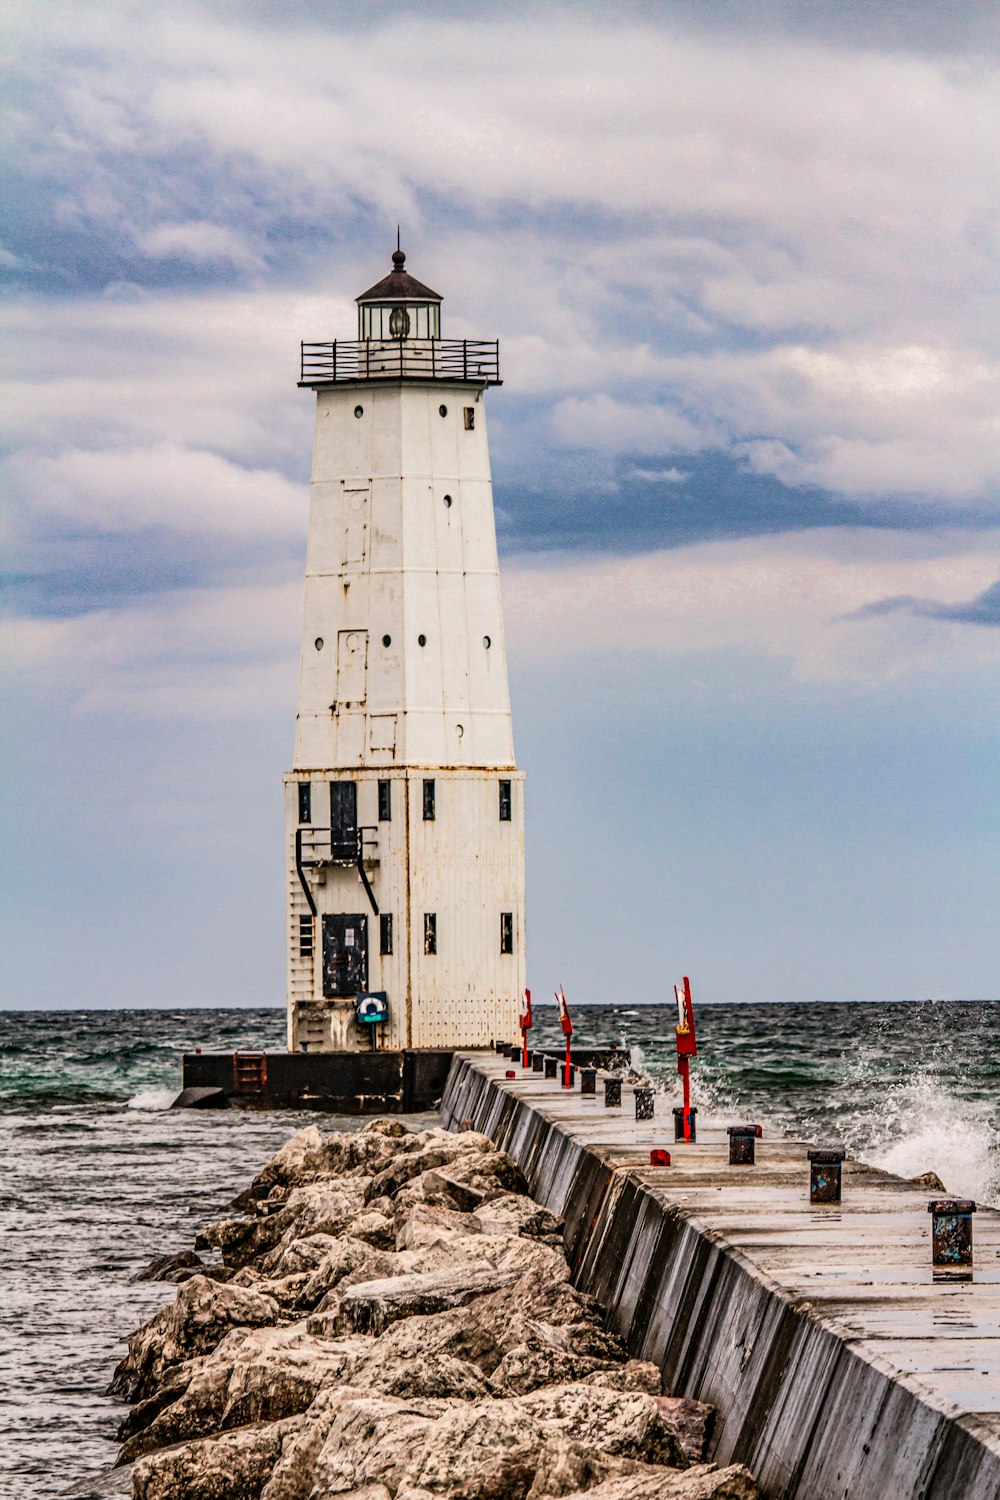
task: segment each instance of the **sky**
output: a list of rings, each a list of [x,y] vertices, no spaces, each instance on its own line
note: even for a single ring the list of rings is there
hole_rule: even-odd
[[[130,3],[9,0],[4,23],[6,134],[0,261],[4,281],[5,923],[1,1004],[9,1008],[283,1004],[284,929],[281,775],[291,763],[313,409],[296,383],[299,340],[355,336],[354,297],[386,272],[398,223],[412,273],[444,294],[444,336],[499,338],[504,385],[487,396],[517,757],[527,776],[528,975],[539,998],[561,983],[577,1002],[658,1000],[687,972],[697,1000],[979,998],[999,996],[1000,328],[1000,29],[995,3],[553,3]]]

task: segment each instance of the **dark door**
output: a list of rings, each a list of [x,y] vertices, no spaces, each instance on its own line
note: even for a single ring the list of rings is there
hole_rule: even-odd
[[[337,781],[330,784],[332,858],[337,859],[354,859],[357,855],[357,784],[352,781]]]
[[[363,915],[325,915],[322,922],[323,950],[323,993],[326,998],[353,996],[366,990],[368,985],[368,948],[367,917]]]

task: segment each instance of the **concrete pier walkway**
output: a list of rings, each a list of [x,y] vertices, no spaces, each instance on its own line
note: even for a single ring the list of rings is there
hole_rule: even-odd
[[[445,1123],[454,1130],[470,1119],[519,1163],[537,1200],[567,1219],[567,1246],[577,1284],[596,1295],[634,1354],[660,1364],[668,1390],[711,1402],[720,1411],[713,1456],[718,1463],[744,1462],[754,1471],[766,1496],[784,1500],[1000,1500],[1000,1213],[983,1208],[974,1216],[975,1268],[971,1283],[932,1280],[928,1189],[850,1160],[845,1162],[841,1205],[809,1205],[807,1142],[767,1137],[757,1142],[757,1165],[730,1167],[725,1124],[698,1124],[698,1143],[674,1143],[670,1098],[657,1095],[658,1119],[636,1123],[631,1088],[624,1086],[621,1109],[605,1109],[600,1088],[594,1101],[493,1054],[455,1054],[442,1106]],[[656,1145],[671,1151],[670,1167],[650,1167],[649,1152]]]

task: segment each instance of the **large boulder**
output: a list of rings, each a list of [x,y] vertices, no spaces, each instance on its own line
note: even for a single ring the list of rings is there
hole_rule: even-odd
[[[680,1472],[650,1467],[634,1473],[607,1480],[585,1491],[586,1500],[758,1500],[759,1490],[750,1472],[743,1465],[733,1465],[720,1470],[710,1464]],[[578,1492],[565,1500],[580,1500]],[[541,1500],[540,1496],[532,1495],[531,1500]]]
[[[418,1149],[398,1155],[382,1170],[373,1176],[367,1190],[367,1197],[372,1198],[384,1195],[392,1198],[410,1181],[421,1176],[429,1170],[438,1169],[466,1157],[493,1152],[494,1148],[486,1136],[471,1132],[456,1136],[443,1131],[422,1132],[424,1138]]]
[[[264,1426],[249,1427],[219,1436],[180,1445],[140,1459],[132,1470],[133,1500],[257,1500],[271,1472],[303,1425],[300,1417]]]
[[[231,1329],[272,1325],[278,1320],[279,1310],[275,1300],[255,1290],[213,1281],[203,1276],[195,1276],[181,1287],[174,1302],[161,1309],[131,1337],[127,1356],[116,1368],[108,1393],[128,1402],[144,1399],[152,1394],[169,1368],[214,1348]]]
[[[295,1240],[323,1233],[337,1236],[363,1211],[367,1179],[346,1178],[337,1182],[318,1181],[293,1189],[275,1212],[260,1216],[223,1220],[205,1226],[195,1238],[196,1248],[214,1248],[221,1252],[224,1263],[241,1268],[277,1247],[289,1247]]]
[[[522,1193],[503,1193],[478,1206],[471,1217],[487,1235],[518,1235],[538,1239],[561,1246],[563,1242],[563,1221]]]
[[[458,1261],[451,1270],[399,1276],[351,1285],[341,1296],[339,1312],[340,1327],[344,1331],[379,1335],[390,1325],[402,1319],[464,1307],[478,1297],[513,1285],[519,1278],[519,1270],[499,1270],[487,1264],[479,1265]]]
[[[447,1407],[447,1403],[371,1396],[350,1388],[322,1393],[309,1410],[307,1423],[282,1455],[261,1495],[261,1500],[306,1500],[310,1497],[347,1494],[373,1484],[382,1484],[393,1495],[415,1446]]]

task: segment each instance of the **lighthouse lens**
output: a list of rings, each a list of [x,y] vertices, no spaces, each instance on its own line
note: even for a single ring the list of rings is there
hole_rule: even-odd
[[[410,331],[410,320],[409,313],[403,308],[395,308],[391,313],[389,321],[390,336],[394,338],[406,338]]]

